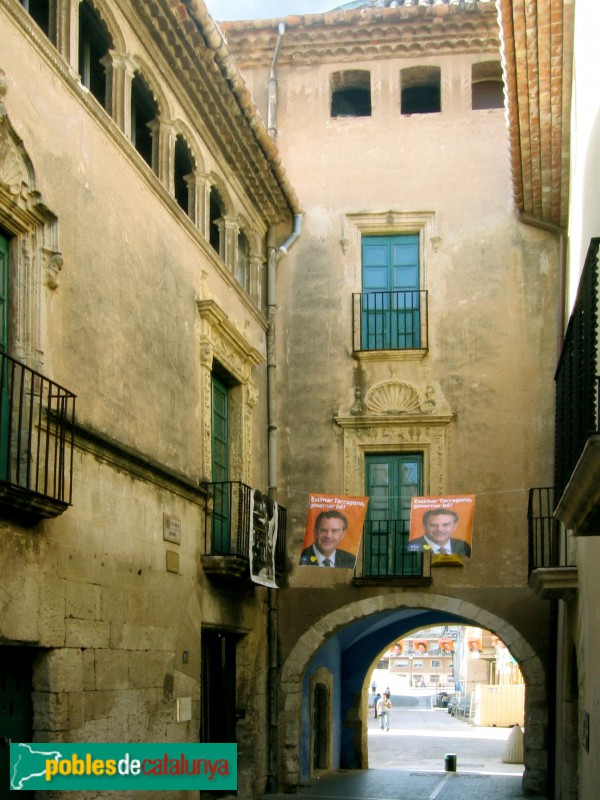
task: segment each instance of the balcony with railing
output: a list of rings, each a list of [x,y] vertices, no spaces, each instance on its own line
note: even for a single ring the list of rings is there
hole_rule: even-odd
[[[353,294],[353,352],[374,353],[381,351],[412,351],[421,355],[428,349],[428,305],[427,290],[411,290],[409,291],[376,291]]]
[[[529,494],[527,520],[528,524],[529,550],[528,568],[529,584],[539,596],[548,599],[565,599],[577,588],[577,573],[573,551],[574,544],[568,530],[554,516],[554,487],[539,487],[530,489]]]
[[[362,558],[358,562],[354,582],[361,585],[374,584],[430,585],[431,581],[431,559],[429,554],[407,551],[409,528],[409,520],[367,520],[364,528],[362,548]]]
[[[596,238],[591,240],[581,278],[576,300],[567,329],[555,377],[556,387],[555,481],[556,495],[555,516],[568,528],[573,529],[576,535],[600,535],[600,484],[597,479],[600,469],[600,442],[598,396],[598,376],[600,372],[598,361],[598,290],[599,286],[598,263],[600,239]]]
[[[42,375],[0,352],[0,506],[40,517],[55,517],[62,513],[72,502],[73,445],[74,430],[75,395]]]
[[[286,545],[286,509],[271,502],[266,496],[240,481],[211,482],[207,486],[213,499],[206,507],[204,553],[201,559],[205,574],[214,581],[228,583],[250,583],[252,572],[256,572],[257,562],[272,565],[275,579],[279,581],[285,573]],[[269,531],[277,531],[273,542]],[[272,519],[276,508],[276,520]]]

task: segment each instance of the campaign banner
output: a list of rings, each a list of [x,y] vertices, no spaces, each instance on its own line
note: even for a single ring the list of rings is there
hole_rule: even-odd
[[[277,588],[275,577],[275,557],[278,533],[278,504],[259,491],[255,490],[251,493],[249,521],[250,527],[248,540],[249,546],[250,578],[253,582],[273,588]]]
[[[412,497],[411,504],[410,524],[407,545],[408,552],[430,552],[436,556],[471,557],[475,501],[475,495]]]
[[[150,743],[82,743],[78,744],[55,742],[51,743],[10,743],[10,789],[17,791],[69,791],[190,790],[236,791],[237,787],[237,745],[233,743],[218,744]]]
[[[369,498],[318,494],[310,494],[309,498],[307,522],[303,546],[299,561],[300,565],[354,569],[358,551],[360,545]]]

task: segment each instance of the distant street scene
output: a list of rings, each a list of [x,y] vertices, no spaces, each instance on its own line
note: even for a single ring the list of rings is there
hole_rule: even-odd
[[[369,769],[380,769],[390,768],[399,769],[445,771],[445,755],[456,755],[457,772],[523,774],[523,764],[503,763],[507,740],[512,729],[501,727],[478,727],[466,720],[454,717],[444,708],[432,707],[436,696],[422,690],[414,690],[401,694],[391,694],[393,707],[390,713],[390,731],[381,730],[372,708],[368,721],[368,737]]]

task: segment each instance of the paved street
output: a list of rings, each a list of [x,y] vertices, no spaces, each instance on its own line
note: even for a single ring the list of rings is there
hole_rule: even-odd
[[[521,784],[523,764],[505,764],[502,759],[510,728],[481,728],[449,715],[446,709],[431,709],[429,701],[421,697],[419,707],[403,707],[401,697],[391,695],[394,706],[390,718],[390,731],[381,731],[372,711],[368,722],[369,770],[342,770],[314,779],[310,786],[299,788],[298,795],[320,800],[454,800],[522,800]],[[456,754],[457,772],[445,772],[445,754]],[[264,800],[288,800],[289,796],[268,795]]]

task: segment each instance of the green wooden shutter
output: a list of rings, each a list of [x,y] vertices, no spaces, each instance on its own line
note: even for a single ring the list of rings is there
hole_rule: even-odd
[[[214,508],[212,516],[212,554],[227,554],[231,552],[229,482],[229,399],[227,387],[217,378],[213,374],[211,398],[212,404],[211,421],[212,481],[214,485]]]
[[[420,317],[419,234],[392,236],[365,236],[362,240],[362,272],[363,308],[361,324],[362,338],[361,346],[363,350],[402,349],[417,349],[420,345]]]
[[[364,576],[396,576],[420,574],[420,562],[413,558],[414,554],[406,552],[410,518],[411,497],[422,494],[422,454],[371,454],[365,458],[366,494],[370,497],[365,528],[365,557]]]
[[[0,479],[7,480],[9,473],[9,443],[10,415],[8,377],[9,373],[7,363],[3,359],[0,369]],[[8,240],[0,234],[0,351],[6,354],[8,347]]]

